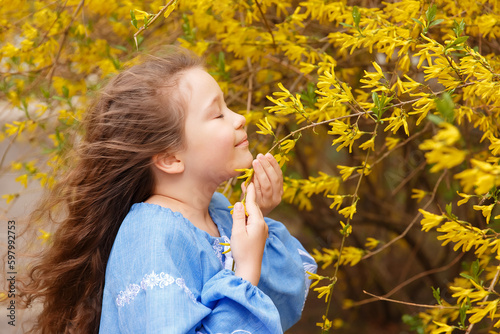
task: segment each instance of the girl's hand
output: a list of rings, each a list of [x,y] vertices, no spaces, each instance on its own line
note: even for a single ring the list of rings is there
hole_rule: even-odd
[[[251,182],[247,190],[246,207],[248,214],[246,218],[244,207],[240,201],[234,205],[232,234],[231,241],[231,250],[236,266],[235,274],[257,286],[260,278],[263,253],[268,233],[268,227],[256,202],[255,195],[255,186]]]
[[[252,163],[254,171],[253,182],[255,184],[256,196],[256,201],[261,210],[263,215],[267,216],[281,201],[283,193],[283,175],[278,163],[271,153],[267,153],[266,155],[258,154],[256,158]],[[242,188],[244,194],[246,190],[243,182]]]

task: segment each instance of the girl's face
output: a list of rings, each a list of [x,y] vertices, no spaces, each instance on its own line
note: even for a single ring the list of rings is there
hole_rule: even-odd
[[[245,122],[244,117],[232,111],[227,107],[221,90],[214,78],[201,68],[194,68],[185,72],[181,78],[180,85],[181,92],[184,96],[187,107],[185,123],[185,131],[186,149],[181,152],[184,163],[185,171],[196,177],[204,178],[206,182],[214,182],[218,184],[239,173],[234,169],[248,168],[251,164],[253,158],[248,148],[247,134],[244,128]]]

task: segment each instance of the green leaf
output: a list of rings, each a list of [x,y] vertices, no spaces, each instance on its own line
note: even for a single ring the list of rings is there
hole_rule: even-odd
[[[454,117],[454,103],[452,99],[450,94],[448,92],[444,92],[446,93],[443,93],[441,98],[440,98],[435,101],[437,110],[444,119],[445,121],[449,122],[453,121]]]
[[[459,311],[460,319],[459,323],[461,327],[462,328],[466,328],[465,323],[467,311],[469,310],[471,306],[469,297],[466,298],[467,302],[462,305]]]
[[[436,115],[432,114],[428,114],[427,116],[428,120],[437,125],[438,125],[443,122],[445,121],[440,117]]]
[[[460,273],[460,277],[461,276],[467,279],[475,281],[473,277],[469,275],[464,273]]]
[[[435,298],[439,305],[442,305],[442,302],[440,294],[440,288],[434,289],[434,287],[431,287],[433,292],[433,297]]]
[[[437,7],[436,5],[432,5],[431,8],[430,6],[426,12],[426,18],[429,25],[434,19],[436,15],[437,11]]]
[[[353,26],[352,25],[341,22],[339,24],[345,27],[347,27],[352,28]]]
[[[135,14],[133,10],[130,10],[131,20],[131,24],[137,29],[138,29],[137,22],[137,18],[136,20]]]
[[[352,16],[356,27],[358,27],[360,22],[360,15],[359,8],[356,6],[354,6],[353,9]]]
[[[456,37],[460,37],[463,32],[465,28],[465,23],[463,19],[462,19],[460,23],[456,22],[456,20],[454,20],[454,22],[452,30],[455,32],[456,36]]]
[[[68,90],[67,86],[63,85],[65,86],[62,86],[62,92],[64,97],[67,98],[69,97],[69,88]]]
[[[429,25],[429,27],[436,25],[437,25],[445,20],[443,19],[437,19],[439,20],[432,21]]]
[[[452,214],[452,203],[450,203],[446,205],[446,211],[449,216],[453,215]]]
[[[412,20],[419,24],[423,27],[425,27],[423,23],[419,20],[414,18],[412,18]]]

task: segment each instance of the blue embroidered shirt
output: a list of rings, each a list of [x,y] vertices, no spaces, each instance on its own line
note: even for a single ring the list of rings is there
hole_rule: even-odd
[[[228,207],[230,203],[221,193],[215,193],[209,207],[209,212],[222,237],[214,237],[196,227],[179,213],[157,205],[145,203],[134,204],[122,224],[116,237],[107,265],[100,326],[100,333],[106,334],[123,333],[166,333],[170,334],[227,333],[237,334],[282,333],[299,320],[308,290],[309,280],[305,271],[315,272],[317,267],[315,262],[299,243],[280,222],[265,217],[269,230],[269,236],[266,242],[260,280],[257,287],[233,274],[231,253],[222,254],[229,247],[220,245],[230,241],[232,225],[232,218]]]

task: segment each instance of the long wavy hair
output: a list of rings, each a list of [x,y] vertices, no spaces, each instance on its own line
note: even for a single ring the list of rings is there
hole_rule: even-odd
[[[104,87],[87,113],[83,122],[83,136],[74,151],[76,156],[70,168],[30,217],[30,221],[48,220],[58,225],[51,245],[29,269],[27,282],[21,290],[21,298],[26,307],[32,305],[34,301],[42,301],[43,308],[30,332],[43,333],[98,333],[107,260],[120,225],[133,203],[144,201],[153,193],[154,178],[151,167],[153,155],[164,152],[171,153],[182,149],[184,144],[184,104],[178,83],[184,72],[190,68],[202,67],[202,60],[184,50],[175,49],[162,56],[146,56],[142,62],[123,71],[115,77]]]

